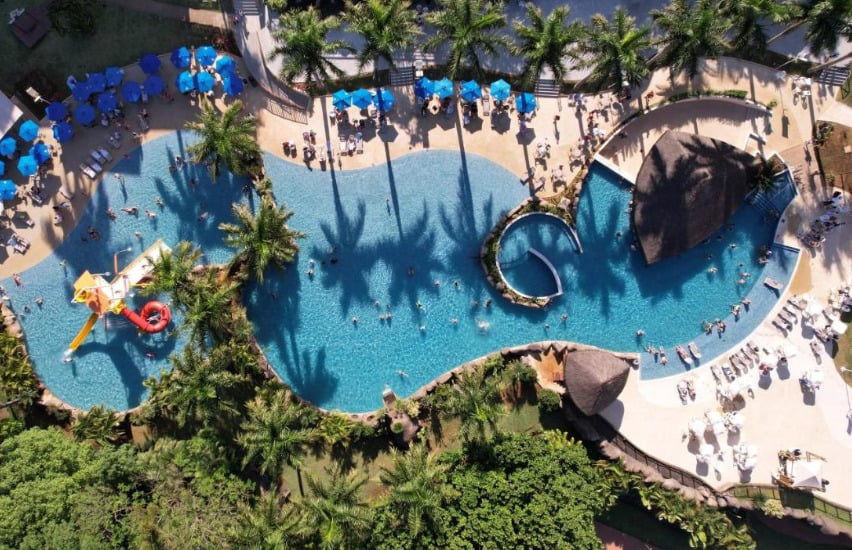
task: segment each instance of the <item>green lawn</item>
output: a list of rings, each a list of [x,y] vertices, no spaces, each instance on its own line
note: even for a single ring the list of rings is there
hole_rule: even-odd
[[[211,41],[214,33],[211,29],[174,20],[123,10],[107,5],[102,8],[94,34],[84,37],[61,36],[53,30],[32,50],[25,47],[7,30],[0,34],[0,47],[5,62],[0,65],[0,84],[5,92],[10,93],[20,79],[31,71],[38,70],[46,74],[58,90],[66,92],[65,79],[71,74],[83,79],[86,72],[102,70],[109,65],[124,66],[137,62],[142,52],[166,53],[181,45],[198,45]],[[44,0],[17,0],[3,3],[4,11],[41,4]]]

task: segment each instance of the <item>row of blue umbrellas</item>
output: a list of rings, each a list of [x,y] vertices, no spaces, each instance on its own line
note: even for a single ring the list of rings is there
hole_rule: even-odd
[[[332,102],[335,108],[339,110],[343,110],[351,106],[354,106],[360,109],[366,109],[371,105],[375,105],[378,110],[383,111],[389,111],[393,106],[395,99],[391,91],[384,88],[379,88],[375,93],[362,88],[351,93],[343,89],[339,90],[332,95]]]
[[[203,71],[193,74],[188,71],[184,71],[176,77],[176,86],[179,92],[183,94],[196,90],[201,93],[206,93],[211,91],[215,84],[215,79],[210,73]],[[244,85],[241,78],[231,72],[224,75],[223,82],[223,90],[227,95],[235,96],[241,93],[244,89]]]
[[[453,82],[446,78],[437,81],[433,81],[426,77],[422,77],[415,84],[415,93],[420,99],[424,100],[436,95],[441,99],[451,97],[454,92]],[[461,82],[460,95],[464,100],[469,102],[474,101],[482,96],[481,85],[474,80]],[[515,100],[517,112],[528,113],[533,111],[538,107],[533,93],[524,92],[518,95]],[[509,98],[511,91],[511,86],[502,78],[490,84],[490,94],[496,101],[503,101]]]

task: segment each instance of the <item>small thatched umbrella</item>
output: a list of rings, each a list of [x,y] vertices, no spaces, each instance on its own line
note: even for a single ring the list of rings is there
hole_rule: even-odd
[[[568,353],[564,361],[565,375],[565,383],[568,394],[580,411],[589,416],[594,415],[614,401],[624,388],[629,374],[630,367],[628,362],[608,352],[601,350],[583,350]]]

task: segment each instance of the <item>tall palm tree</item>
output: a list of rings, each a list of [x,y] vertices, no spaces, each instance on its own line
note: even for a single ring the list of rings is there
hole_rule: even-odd
[[[234,533],[230,533],[229,540],[236,548],[248,548],[266,550],[277,550],[291,546],[298,527],[298,518],[292,506],[284,503],[276,485],[267,490],[263,492],[255,504],[251,506],[244,504],[240,507],[240,519]]]
[[[508,48],[509,42],[507,38],[498,32],[506,25],[506,19],[502,12],[502,2],[485,0],[439,0],[440,10],[428,13],[426,21],[437,29],[435,35],[423,44],[426,49],[434,48],[445,43],[449,43],[449,57],[447,65],[448,78],[455,79],[464,67],[472,67],[479,78],[483,74],[480,58],[480,52],[493,56],[497,54],[500,47]]]
[[[186,293],[186,302],[183,306],[184,322],[180,329],[189,332],[191,339],[204,349],[212,339],[212,343],[221,343],[226,341],[238,332],[241,312],[233,305],[240,283],[223,278],[216,269],[208,269],[192,279]]]
[[[530,2],[526,6],[528,21],[516,20],[513,25],[515,32],[521,43],[511,46],[512,55],[522,56],[525,62],[523,79],[526,86],[532,87],[544,68],[549,68],[558,82],[564,81],[567,71],[565,57],[574,55],[569,49],[580,37],[582,26],[579,20],[567,25],[570,8],[566,5],[555,8],[545,19],[540,9]]]
[[[625,80],[632,86],[639,84],[650,74],[646,60],[642,56],[642,52],[651,47],[651,30],[649,25],[636,26],[634,18],[630,16],[625,8],[620,6],[613,12],[611,22],[604,15],[598,14],[593,15],[588,28],[584,29],[583,37],[580,44],[580,49],[584,56],[583,66],[592,68],[586,80],[598,91],[606,87],[616,85],[619,89]]]
[[[733,33],[731,44],[734,49],[742,51],[753,50],[760,52],[766,51],[769,37],[766,32],[766,23],[779,24],[789,23],[793,19],[798,16],[801,10],[798,4],[791,2],[781,2],[774,0],[721,0],[722,14],[729,18]]]
[[[810,46],[810,51],[815,55],[826,53],[831,53],[835,51],[840,37],[844,37],[852,42],[852,4],[847,0],[810,0],[805,9],[805,19],[808,26],[805,37]]]
[[[202,109],[196,121],[186,123],[186,128],[197,132],[201,139],[187,148],[192,157],[193,162],[207,164],[213,181],[218,179],[223,164],[231,172],[237,175],[248,175],[256,172],[260,156],[260,150],[255,138],[256,123],[254,119],[243,114],[243,105],[239,100],[227,107],[221,115],[209,100],[203,98],[201,104]]]
[[[380,481],[391,488],[387,496],[387,505],[393,508],[401,526],[407,527],[412,540],[415,540],[428,524],[436,524],[439,520],[444,496],[447,492],[442,484],[446,466],[438,463],[435,454],[429,453],[424,444],[413,445],[405,454],[394,448],[390,451],[394,468],[381,467]]]
[[[88,412],[80,412],[76,417],[72,427],[72,431],[76,440],[81,441],[92,441],[99,445],[106,445],[112,442],[117,438],[119,421],[114,411],[106,408],[102,405],[92,406]]]
[[[338,470],[329,473],[328,481],[323,482],[306,473],[307,483],[311,491],[312,496],[298,502],[297,506],[301,513],[303,524],[303,533],[315,544],[311,546],[327,550],[362,548],[371,526],[371,510],[359,495],[367,479],[355,472],[344,475]]]
[[[691,5],[689,0],[673,0],[662,10],[651,10],[651,17],[658,28],[662,31],[662,35],[655,43],[662,47],[656,60],[658,66],[668,67],[673,75],[685,68],[691,78],[697,74],[700,57],[715,57],[725,52],[728,48],[725,36],[730,27],[728,19],[722,15],[716,0],[696,0],[695,5]]]
[[[193,272],[202,255],[201,249],[189,241],[181,241],[169,252],[165,252],[154,262],[151,283],[141,288],[141,293],[145,295],[152,295],[162,293],[169,293],[175,303],[185,305],[192,282]]]
[[[458,378],[453,392],[451,392],[442,407],[445,412],[451,416],[459,418],[461,422],[461,433],[465,441],[474,441],[481,442],[485,441],[489,428],[491,432],[497,432],[497,421],[504,411],[499,394],[497,382],[494,378],[486,377],[482,369],[471,369],[463,372]]]
[[[231,208],[238,223],[223,223],[218,226],[226,234],[225,241],[227,245],[237,249],[229,264],[232,270],[236,269],[247,272],[256,279],[259,284],[263,284],[265,271],[269,265],[281,270],[288,264],[293,262],[298,251],[296,240],[304,237],[303,233],[290,229],[287,223],[294,213],[282,205],[277,208],[271,198],[263,196],[256,215],[247,204],[235,204]]]
[[[280,17],[280,29],[273,32],[273,38],[279,43],[270,54],[270,59],[279,56],[284,57],[280,77],[286,82],[291,85],[303,77],[306,90],[313,96],[317,91],[316,83],[343,76],[343,71],[327,58],[341,51],[352,51],[352,47],[342,40],[328,40],[328,33],[340,27],[340,20],[332,15],[322,19],[319,11],[312,6],[304,10],[291,10]]]
[[[378,62],[383,59],[391,69],[395,69],[394,53],[398,50],[410,48],[414,43],[415,39],[421,32],[415,20],[417,15],[411,8],[411,0],[368,0],[355,4],[350,0],[346,0],[344,20],[349,26],[349,30],[363,36],[364,44],[358,52],[359,70],[363,69],[369,62],[373,63],[374,82],[378,80]]]
[[[172,355],[171,360],[173,367],[171,372],[162,372],[159,380],[152,378],[144,383],[151,389],[150,404],[182,427],[189,425],[207,428],[225,425],[235,418],[239,410],[239,389],[248,381],[245,376],[230,371],[233,350],[228,346],[222,346],[212,349],[207,356],[200,348],[190,344],[185,347],[182,354]]]
[[[304,495],[301,476],[301,455],[304,447],[315,438],[315,431],[307,427],[304,408],[292,402],[286,391],[279,390],[269,395],[257,396],[248,406],[248,420],[242,424],[237,441],[244,450],[243,467],[256,462],[260,473],[279,478],[286,464],[296,469],[299,482],[300,493]]]

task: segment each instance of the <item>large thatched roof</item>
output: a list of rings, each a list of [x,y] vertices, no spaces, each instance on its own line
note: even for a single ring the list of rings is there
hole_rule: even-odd
[[[636,180],[633,215],[633,222],[647,263],[651,264],[683,252],[708,238],[721,227],[740,205],[748,191],[748,183],[757,164],[755,157],[727,143],[713,139],[677,131],[668,131],[658,140],[644,160]]]
[[[614,401],[624,388],[629,374],[629,364],[623,359],[603,350],[582,350],[568,353],[564,361],[565,377],[564,381],[569,395],[576,406],[585,414],[590,416],[596,414]]]

